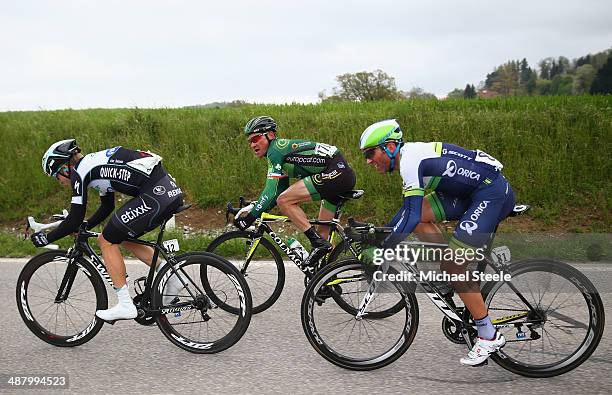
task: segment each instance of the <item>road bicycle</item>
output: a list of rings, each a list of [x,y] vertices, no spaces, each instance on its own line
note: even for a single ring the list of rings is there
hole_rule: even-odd
[[[196,353],[215,353],[233,346],[246,333],[252,314],[252,301],[248,285],[244,278],[233,265],[221,257],[203,252],[174,255],[179,249],[178,240],[162,241],[166,222],[161,223],[156,243],[129,237],[130,242],[148,246],[154,249],[153,263],[160,255],[167,262],[156,271],[155,265],[151,265],[147,276],[136,279],[134,283],[136,295],[133,299],[139,315],[133,320],[143,325],[157,325],[166,338],[182,349]],[[79,228],[73,246],[67,251],[57,250],[45,251],[28,261],[19,275],[16,292],[18,310],[25,324],[37,337],[50,344],[62,347],[71,347],[81,345],[92,339],[100,330],[105,322],[94,315],[95,311],[108,308],[108,299],[104,279],[112,287],[113,283],[101,259],[88,243],[88,239],[98,237],[98,233],[88,231],[85,221]],[[230,313],[218,307],[207,294],[199,280],[201,269],[208,273],[207,287],[214,291],[216,300],[221,297],[236,309]],[[168,280],[175,275],[184,287],[174,295],[167,291]],[[178,208],[175,213],[181,212],[191,206],[185,205]]]
[[[334,365],[353,370],[372,370],[388,365],[404,354],[416,336],[419,320],[419,310],[415,292],[418,286],[430,301],[444,314],[443,331],[448,340],[473,346],[477,333],[473,318],[467,308],[456,306],[452,294],[441,291],[441,283],[433,281],[422,275],[417,266],[405,261],[387,262],[380,266],[367,265],[355,258],[347,258],[325,267],[311,279],[304,294],[301,306],[301,316],[303,329],[310,343],[319,354]],[[510,263],[509,256],[497,255],[489,256],[490,248],[477,266],[476,273],[492,273],[499,277],[483,283],[481,291],[494,325],[506,338],[507,344],[490,358],[508,371],[528,377],[549,377],[565,373],[579,366],[594,352],[603,334],[605,318],[603,305],[599,294],[587,277],[568,264],[547,260],[532,260]],[[369,317],[370,306],[376,301],[380,305],[396,304],[398,300],[402,300],[402,310],[386,317]],[[424,248],[445,249],[448,245],[416,241],[404,242],[409,248]],[[359,224],[352,233],[389,232],[384,228],[375,228],[368,224]],[[352,314],[343,309],[338,309],[337,297],[341,297],[357,308]],[[336,303],[327,303],[330,288]]]
[[[313,273],[305,266],[300,252],[290,248],[281,237],[272,229],[271,224],[289,222],[288,217],[274,215],[263,212],[255,223],[253,230],[241,231],[232,231],[222,234],[210,243],[206,251],[224,255],[230,254],[240,258],[232,260],[249,283],[253,298],[253,314],[264,311],[274,304],[281,294],[284,286],[285,278],[285,270],[283,258],[281,252],[287,256],[305,275],[304,280],[306,284]],[[353,190],[340,195],[342,199],[338,205],[333,219],[329,221],[323,221],[313,218],[309,222],[314,225],[322,225],[330,227],[329,241],[337,247],[319,261],[314,271],[335,260],[342,254],[349,254],[356,258],[361,251],[358,243],[350,243],[349,239],[339,221],[342,206],[349,200],[360,198],[363,194],[364,190]],[[249,204],[244,198],[240,197],[238,208],[234,208],[231,202],[227,203],[226,218],[229,222],[229,215],[236,215],[241,208]],[[231,310],[236,307],[215,298],[211,291],[210,297],[218,305]],[[354,306],[349,305],[340,297],[338,301],[342,306],[350,311],[354,310]],[[393,314],[393,310],[372,312],[374,316],[389,314]],[[206,272],[202,271],[202,284],[207,288]],[[398,305],[396,311],[402,308]]]

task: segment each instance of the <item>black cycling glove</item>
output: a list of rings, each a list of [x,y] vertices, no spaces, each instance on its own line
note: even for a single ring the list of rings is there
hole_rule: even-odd
[[[235,218],[234,221],[234,225],[241,230],[245,230],[250,227],[257,218],[250,213],[246,214],[248,215],[239,218]]]
[[[43,231],[38,231],[40,232],[33,233],[30,238],[32,242],[35,247],[43,247],[49,244],[46,233]]]

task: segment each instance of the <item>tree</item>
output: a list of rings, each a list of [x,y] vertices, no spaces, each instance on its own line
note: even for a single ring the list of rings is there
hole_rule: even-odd
[[[381,70],[376,70],[372,72],[365,71],[354,73],[347,73],[337,76],[336,79],[340,86],[333,88],[333,94],[330,98],[325,95],[325,90],[318,95],[324,101],[336,100],[347,101],[365,101],[388,100],[397,100],[403,97],[395,85],[395,79]]]
[[[498,79],[498,75],[497,71],[493,71],[492,73],[487,74],[484,84],[483,90],[484,89],[492,89],[493,85],[497,80]]]
[[[404,96],[409,99],[437,99],[435,95],[431,93],[424,91],[422,88],[418,87],[413,87],[410,91],[406,92],[403,93]]]
[[[601,69],[599,69],[595,77],[591,86],[590,93],[593,94],[612,94],[612,53],[608,58],[606,62]]]
[[[550,93],[548,94],[555,95],[571,95],[572,93],[573,79],[571,75],[563,74],[559,74],[554,77],[551,82],[550,89]]]
[[[551,58],[545,58],[540,61],[538,65],[539,65],[540,69],[540,77],[541,79],[545,79],[547,80],[551,78],[550,73],[552,65],[552,63],[555,61]]]
[[[464,90],[459,88],[455,88],[455,89],[447,94],[447,98],[450,99],[460,99],[464,98]]]
[[[547,79],[538,79],[536,82],[536,87],[535,92],[540,95],[549,95],[551,90],[551,81]]]
[[[518,63],[515,61],[510,61],[501,66],[498,67],[496,71],[497,75],[497,79],[492,85],[491,89],[504,96],[516,96],[519,92],[519,72]]]
[[[466,99],[472,99],[477,97],[476,90],[474,86],[474,85],[467,84],[465,88],[463,93],[463,97]]]
[[[576,95],[588,94],[596,74],[595,68],[591,64],[585,63],[576,68],[574,79],[573,82],[572,93]]]

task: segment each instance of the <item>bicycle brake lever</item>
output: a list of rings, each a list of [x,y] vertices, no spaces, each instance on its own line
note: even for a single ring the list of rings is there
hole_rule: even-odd
[[[228,202],[226,208],[226,224],[229,224],[229,218],[231,210],[233,209],[232,204],[231,202]]]

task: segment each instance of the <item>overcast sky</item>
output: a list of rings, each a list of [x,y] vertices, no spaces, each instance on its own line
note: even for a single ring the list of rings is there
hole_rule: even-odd
[[[496,66],[509,60],[526,58],[533,68],[542,58],[564,56],[571,59],[612,47],[612,0],[561,1],[557,0],[502,1],[482,0],[428,0],[314,1],[278,0],[237,1],[75,0],[7,0],[0,3],[0,111],[73,108],[156,107],[175,107],[239,99],[257,103],[316,102],[318,92],[336,86],[335,76],[344,73],[380,69],[395,77],[398,88],[405,90],[420,87],[439,96],[468,83],[478,84]]]

